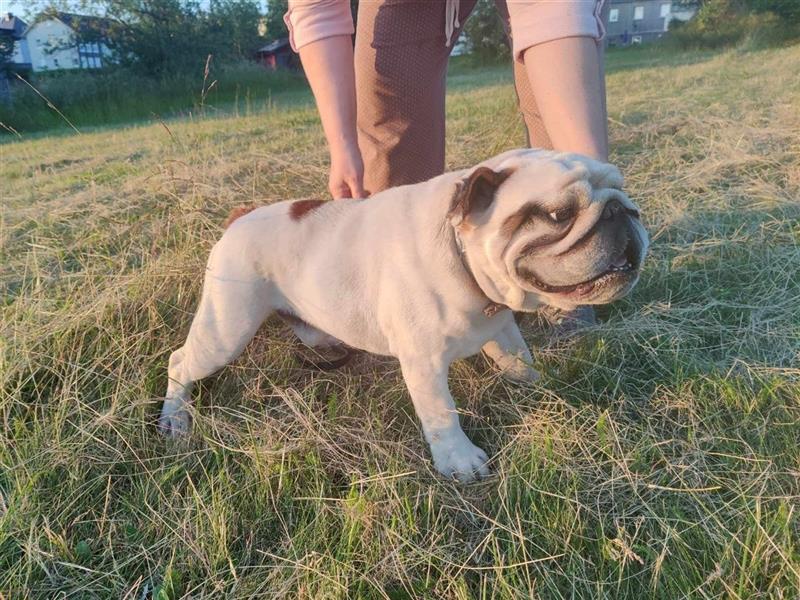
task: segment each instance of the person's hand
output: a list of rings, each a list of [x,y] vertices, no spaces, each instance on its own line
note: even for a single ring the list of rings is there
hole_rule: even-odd
[[[351,146],[340,150],[331,151],[331,166],[329,178],[329,191],[334,199],[347,198],[363,198],[367,196],[363,188],[364,166],[358,147]]]
[[[354,62],[352,36],[348,34],[331,36],[303,45],[299,50],[305,73],[312,89],[319,112],[325,136],[330,148],[331,166],[329,177],[329,191],[333,198],[363,198],[367,195],[363,187],[364,168],[357,141],[357,119]]]

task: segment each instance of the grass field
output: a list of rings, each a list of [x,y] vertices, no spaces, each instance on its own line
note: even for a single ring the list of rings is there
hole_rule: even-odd
[[[481,356],[456,364],[450,376],[468,434],[492,455],[493,478],[466,487],[444,481],[434,474],[395,360],[364,356],[340,372],[315,373],[295,362],[293,340],[281,323],[269,321],[236,364],[204,382],[196,394],[195,433],[187,443],[168,444],[155,430],[169,352],[183,342],[197,300],[204,261],[229,209],[237,204],[325,194],[326,153],[317,118],[307,103],[242,115],[18,138],[1,146],[0,285],[2,289],[0,432],[0,598],[478,598],[800,598],[800,46],[779,50],[680,55],[630,54],[616,57],[609,74],[612,151],[652,235],[652,251],[634,295],[602,311],[605,323],[559,344],[530,316],[524,329],[543,379],[535,388],[513,387],[497,377]],[[506,69],[455,72],[449,98],[448,164],[460,168],[525,141]]]
[[[123,68],[98,71],[73,71],[39,74],[26,83],[12,76],[12,104],[0,103],[0,133],[20,134],[27,138],[30,133],[46,131],[48,136],[55,129],[69,130],[73,127],[89,131],[99,126],[118,125],[136,121],[228,115],[248,115],[276,105],[281,106],[309,100],[304,76],[284,71],[270,72],[255,64],[245,63],[217,69],[211,63],[207,75],[204,68],[195,73],[182,73],[160,79],[149,78]],[[48,102],[59,109],[54,111]]]

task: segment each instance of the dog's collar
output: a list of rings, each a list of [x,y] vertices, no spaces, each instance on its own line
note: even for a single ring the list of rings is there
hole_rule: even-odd
[[[481,287],[470,266],[468,260],[465,247],[456,228],[453,227],[454,238],[458,253],[465,271],[473,281],[477,287],[489,301],[482,311],[486,317],[491,318],[499,312],[510,308],[506,305],[492,301]]]

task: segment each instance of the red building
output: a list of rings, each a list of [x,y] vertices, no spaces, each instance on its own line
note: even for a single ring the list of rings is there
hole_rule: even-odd
[[[286,69],[294,71],[299,70],[300,66],[299,60],[297,54],[292,51],[288,38],[280,38],[268,44],[256,51],[256,61],[271,70]]]

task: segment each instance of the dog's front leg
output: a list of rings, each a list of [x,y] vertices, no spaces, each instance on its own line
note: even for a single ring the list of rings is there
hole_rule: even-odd
[[[471,442],[461,428],[456,408],[448,387],[447,378],[449,365],[446,361],[414,356],[401,359],[402,372],[425,436],[430,446],[435,468],[445,477],[455,477],[463,482],[469,481],[478,476],[489,476],[488,458],[485,452]]]
[[[484,345],[482,350],[495,364],[503,376],[516,382],[529,383],[539,379],[539,374],[532,366],[533,359],[530,351],[513,317],[511,317],[508,324],[491,340]]]

